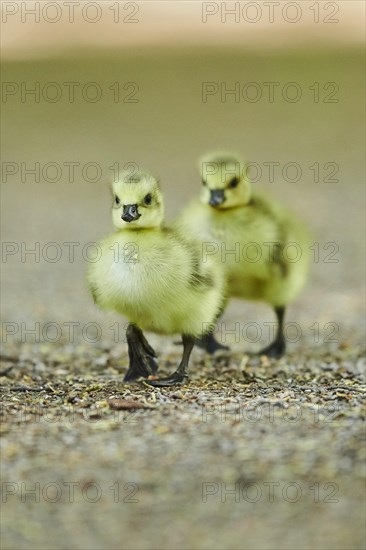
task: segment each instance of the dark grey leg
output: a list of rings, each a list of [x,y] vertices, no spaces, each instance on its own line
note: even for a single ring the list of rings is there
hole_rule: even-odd
[[[158,366],[155,360],[156,354],[152,347],[150,346],[142,332],[135,324],[129,324],[127,328],[126,334],[128,346],[129,360],[129,367],[124,379],[125,382],[130,382],[142,377],[146,378],[151,375],[153,375],[157,372]]]
[[[213,354],[219,350],[229,350],[229,347],[220,343],[215,337],[213,332],[209,332],[196,339],[196,345],[201,348],[206,350],[208,354]],[[215,323],[217,323],[224,311],[226,307],[227,303],[227,299],[226,298],[216,318]]]
[[[197,346],[201,348],[206,350],[206,352],[212,355],[213,354],[217,351],[220,350],[227,350],[231,349],[227,346],[222,344],[218,341],[215,338],[213,333],[208,333],[196,340],[196,342]]]
[[[274,307],[277,318],[278,324],[275,340],[269,345],[260,351],[258,355],[265,355],[269,357],[278,358],[282,357],[285,353],[286,349],[286,342],[284,336],[283,330],[285,311],[285,307]]]
[[[167,386],[172,386],[184,384],[188,378],[188,370],[189,359],[193,348],[195,343],[195,338],[191,336],[184,335],[182,336],[183,348],[183,353],[182,358],[177,370],[171,375],[167,377],[154,380],[148,380],[147,383],[152,386],[162,387]]]

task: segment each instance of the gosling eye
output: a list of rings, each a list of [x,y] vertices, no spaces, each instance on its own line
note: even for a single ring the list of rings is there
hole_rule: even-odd
[[[235,177],[234,178],[233,177],[229,183],[228,187],[231,188],[236,188],[238,185],[240,181],[239,178]]]
[[[152,198],[151,194],[147,194],[144,199],[144,204],[146,205],[150,205],[152,202]]]
[[[207,185],[205,180],[203,179],[202,178],[202,183],[205,187]]]
[[[120,200],[118,196],[115,196],[115,204],[118,205],[120,204]]]

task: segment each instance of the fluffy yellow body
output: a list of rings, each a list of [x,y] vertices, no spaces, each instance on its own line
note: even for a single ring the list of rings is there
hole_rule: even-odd
[[[197,200],[186,207],[179,219],[186,231],[196,231],[203,243],[203,254],[208,258],[215,256],[221,261],[226,271],[228,294],[232,296],[250,300],[260,300],[276,306],[284,306],[293,300],[304,285],[307,277],[309,260],[309,238],[305,227],[287,210],[271,199],[253,194],[247,204],[229,208],[214,208]]]
[[[99,261],[91,265],[88,274],[88,281],[96,303],[102,308],[114,310],[123,315],[131,322],[137,324],[141,329],[161,334],[186,334],[199,337],[208,330],[215,321],[224,301],[225,276],[222,267],[216,258],[209,258],[206,262],[202,262],[201,245],[193,239],[187,239],[175,229],[163,227],[145,229],[131,229],[125,228],[114,233],[101,241],[102,256]]]

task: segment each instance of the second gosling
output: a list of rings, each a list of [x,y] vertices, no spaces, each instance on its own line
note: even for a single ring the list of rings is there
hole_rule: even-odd
[[[202,181],[201,200],[192,202],[182,213],[180,220],[187,232],[194,229],[200,236],[204,244],[216,246],[216,254],[224,253],[222,259],[226,269],[228,284],[228,294],[233,297],[266,302],[273,307],[278,321],[278,328],[274,341],[258,353],[277,358],[285,354],[286,344],[283,329],[286,306],[295,298],[304,285],[307,277],[309,258],[309,241],[308,232],[300,221],[290,212],[271,198],[253,192],[250,183],[243,173],[243,164],[240,158],[230,153],[212,153],[202,158],[200,165]],[[210,333],[202,339],[201,344],[210,353],[224,347]],[[286,253],[292,245],[300,256],[295,261]]]
[[[112,185],[113,200],[112,217],[116,231],[100,242],[102,255],[99,261],[91,265],[88,274],[89,286],[98,307],[116,311],[128,318],[129,324],[126,332],[129,357],[129,368],[124,381],[133,381],[141,376],[146,378],[157,373],[154,351],[147,341],[142,330],[165,335],[181,333],[183,344],[183,356],[177,369],[170,377],[147,380],[152,386],[169,386],[186,382],[189,359],[196,339],[211,330],[223,307],[225,290],[225,277],[221,266],[213,259],[203,263],[201,256],[201,245],[192,238],[187,238],[178,229],[163,225],[164,211],[163,198],[158,181],[148,173],[140,172],[131,176],[126,172],[122,172],[117,182]]]

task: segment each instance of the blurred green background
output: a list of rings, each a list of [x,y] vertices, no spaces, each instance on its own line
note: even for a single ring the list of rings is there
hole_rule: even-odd
[[[364,219],[363,205],[364,193],[363,123],[364,99],[363,52],[359,49],[276,51],[248,51],[235,48],[166,49],[156,47],[152,50],[83,53],[43,59],[4,62],[3,81],[17,83],[20,92],[8,96],[3,104],[3,161],[17,165],[3,164],[3,170],[17,170],[16,174],[3,174],[2,195],[3,240],[7,242],[23,243],[31,250],[40,242],[41,258],[39,264],[31,254],[22,262],[20,252],[7,257],[3,269],[4,288],[3,317],[10,321],[97,321],[102,324],[115,317],[99,313],[91,302],[84,285],[85,263],[81,247],[111,231],[109,184],[113,176],[110,166],[136,162],[159,176],[165,193],[167,220],[173,219],[183,205],[199,192],[200,181],[196,161],[202,153],[215,149],[237,150],[248,162],[258,163],[263,173],[253,186],[256,190],[271,194],[292,208],[307,222],[320,249],[319,263],[312,262],[311,279],[293,318],[310,324],[315,321],[337,321],[349,333],[362,322]],[[228,94],[223,102],[220,93],[201,99],[204,82],[214,82],[229,89],[255,82],[263,96],[255,103]],[[60,261],[53,263],[42,257],[43,246],[50,242],[58,243],[62,253]],[[81,89],[95,81],[102,93],[101,99],[94,103],[83,100]],[[290,162],[297,162],[302,171],[298,182],[285,181],[282,170]],[[303,96],[297,103],[283,100],[282,90],[294,81]],[[31,94],[21,103],[21,82],[31,89],[38,81],[41,91],[39,104]],[[250,319],[271,314],[260,306],[247,305],[245,313]],[[51,82],[57,83],[63,94],[55,104],[45,100],[42,90],[52,98],[56,88],[43,88]],[[335,264],[324,261],[332,249],[321,249],[330,241],[339,246]],[[75,102],[69,103],[65,82],[81,83],[75,90]],[[136,83],[135,103],[122,102],[133,87],[122,88],[128,82]],[[70,263],[66,242],[77,242],[74,263]],[[334,88],[323,89],[330,81],[340,88],[332,97],[336,102],[323,102]],[[23,170],[33,168],[37,162],[40,166],[40,182]],[[270,183],[267,162],[277,162],[274,182]],[[269,103],[267,82],[276,82],[274,101]],[[243,304],[228,311],[228,318],[244,314]],[[60,168],[59,175],[51,166],[44,179],[41,172],[48,163],[56,163]],[[92,167],[84,174],[82,169],[90,162],[99,164],[100,175]],[[120,87],[120,102],[114,102],[114,91],[116,81]],[[77,162],[72,183],[67,163]],[[319,83],[319,102],[314,101],[314,83]],[[319,183],[314,180],[314,163],[319,163]],[[337,170],[331,183],[326,180],[334,166]],[[50,258],[54,257],[56,249],[49,249]],[[94,87],[87,92],[93,97]],[[58,177],[59,182],[46,181]]]

